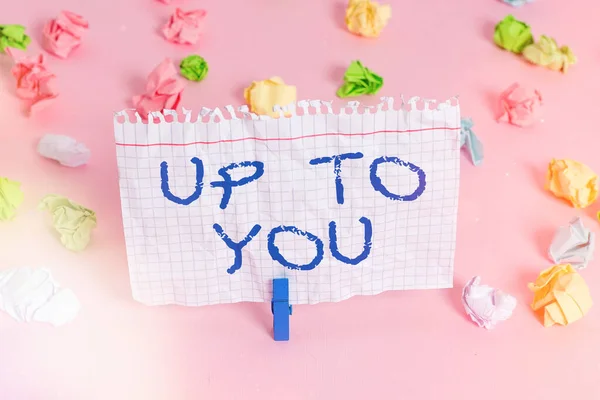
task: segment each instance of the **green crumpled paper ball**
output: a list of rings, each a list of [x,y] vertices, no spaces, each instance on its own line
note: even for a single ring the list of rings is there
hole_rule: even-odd
[[[21,25],[0,25],[0,53],[4,53],[6,48],[9,47],[18,49],[22,50],[26,50],[31,41],[31,38],[25,34],[25,27]]]
[[[200,56],[196,55],[190,55],[182,60],[180,64],[180,72],[182,76],[189,80],[196,81],[202,81],[206,76],[208,72],[208,65],[204,58]]]
[[[0,177],[0,221],[7,221],[12,219],[16,213],[16,209],[24,202],[24,195],[20,187],[20,183],[4,177]]]
[[[336,93],[339,98],[345,98],[366,95],[374,95],[380,90],[383,85],[383,78],[364,66],[360,61],[356,60],[357,61],[352,61],[345,73],[344,78],[344,82]]]
[[[499,47],[517,54],[521,54],[526,46],[535,43],[529,25],[516,19],[512,15],[508,15],[495,26],[494,41]]]

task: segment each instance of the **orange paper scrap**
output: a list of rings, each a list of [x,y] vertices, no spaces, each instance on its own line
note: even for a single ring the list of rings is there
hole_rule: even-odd
[[[550,163],[548,168],[546,188],[556,196],[567,200],[576,208],[585,208],[592,204],[596,199],[598,195],[598,177],[594,171],[586,165],[576,161],[568,159],[563,159],[559,160],[553,159]]]
[[[348,30],[353,33],[359,35],[373,38],[378,37],[383,29],[387,24],[391,16],[391,7],[388,5],[381,5],[375,2],[368,0],[350,0],[347,6],[345,20]]]
[[[286,85],[280,77],[271,77],[270,79],[252,82],[250,86],[244,90],[244,96],[246,101],[250,108],[251,112],[261,115],[268,115],[274,118],[279,117],[279,112],[274,111],[274,106],[286,106],[296,101],[296,86]]]
[[[531,283],[527,286],[534,292],[534,299],[531,306],[534,311],[540,313],[544,327],[548,327],[556,324],[563,325],[567,325],[580,319],[587,314],[593,304],[588,287],[582,276],[569,264],[560,264],[543,271],[539,275],[535,283]]]

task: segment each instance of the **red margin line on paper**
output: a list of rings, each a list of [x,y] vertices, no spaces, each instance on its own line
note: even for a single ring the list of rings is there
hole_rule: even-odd
[[[214,141],[199,141],[187,143],[158,143],[144,144],[122,143],[116,142],[116,146],[131,147],[143,147],[166,146],[185,146],[202,144],[200,145],[209,145],[223,143],[231,143],[249,140],[253,140],[265,142],[272,141],[288,141],[319,137],[334,136],[368,136],[383,133],[408,133],[428,131],[439,130],[460,130],[460,127],[450,128],[452,127],[436,127],[432,128],[428,128],[408,130],[384,130],[361,133],[347,133],[335,132],[315,134],[301,136],[288,138],[270,138],[248,137],[243,138]]]

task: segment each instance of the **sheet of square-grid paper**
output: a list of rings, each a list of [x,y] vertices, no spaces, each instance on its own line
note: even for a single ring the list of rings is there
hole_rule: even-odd
[[[124,227],[133,298],[147,305],[175,304],[193,306],[246,301],[271,302],[273,278],[289,277],[290,303],[297,304],[340,301],[356,295],[374,295],[389,290],[452,288],[459,181],[459,153],[460,113],[457,105],[434,110],[382,110],[368,114],[322,114],[263,120],[236,119],[211,122],[114,123]],[[370,178],[370,165],[381,156],[395,157],[419,167],[425,174],[425,190],[413,201],[392,200],[375,190]],[[219,208],[225,190],[210,183],[224,180],[217,171],[224,166],[244,161],[264,162],[264,174],[257,180],[234,188],[226,209]],[[418,174],[396,163],[381,163],[377,169],[377,175],[388,192],[401,195],[413,193],[419,185]],[[316,236],[316,241],[289,231],[276,234],[274,242],[283,258],[291,264],[304,265],[315,259],[319,240],[323,248],[323,257],[315,268],[308,270],[291,269],[276,261],[268,249],[268,236],[272,229],[281,226],[292,226]],[[167,163],[169,191],[174,195],[185,199],[196,190],[197,166],[190,161],[194,156],[203,161],[203,190],[199,198],[188,205],[177,204],[166,198],[161,185],[161,163]],[[354,266],[334,257],[330,245],[330,222],[335,221],[338,253],[351,259],[361,254],[365,247],[365,225],[358,220],[365,216],[372,224],[371,248],[368,257]],[[338,204],[333,163],[310,165],[311,159],[360,152],[363,158],[342,161],[339,174],[343,188],[344,203]],[[241,242],[256,224],[261,230],[241,249],[241,267],[232,273],[228,272],[234,263],[235,253],[215,231],[213,224],[219,224],[232,241]],[[229,171],[234,182],[254,174],[253,166]]]

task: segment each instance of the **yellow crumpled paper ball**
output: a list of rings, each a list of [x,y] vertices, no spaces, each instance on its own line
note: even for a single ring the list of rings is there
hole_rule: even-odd
[[[38,207],[40,210],[47,210],[53,215],[53,224],[56,231],[60,233],[62,244],[68,249],[76,252],[84,250],[90,242],[92,230],[96,227],[97,223],[95,212],[80,205],[64,197],[56,195],[48,195],[43,198]]]
[[[566,199],[576,208],[584,208],[592,204],[596,199],[598,195],[598,177],[594,171],[586,165],[576,161],[568,159],[563,159],[559,160],[553,159],[550,163],[548,168],[546,189],[550,190],[557,197]]]
[[[0,177],[0,221],[6,221],[10,220],[15,216],[17,208],[21,205],[24,200],[24,195],[20,188],[20,183],[4,177]]]
[[[534,299],[531,306],[534,311],[538,312],[545,328],[556,324],[567,325],[580,319],[585,316],[592,306],[593,302],[587,285],[582,276],[569,264],[556,265],[541,272],[535,282],[528,284],[529,289],[534,292]]]
[[[271,77],[270,79],[259,81],[254,81],[249,87],[244,90],[244,97],[250,109],[250,111],[259,115],[267,115],[275,118],[279,117],[279,113],[273,110],[274,105],[286,106],[296,101],[296,86],[286,85],[281,77]]]
[[[537,65],[543,66],[555,71],[559,71],[566,73],[569,67],[577,62],[577,58],[573,53],[568,46],[559,47],[554,39],[546,36],[542,35],[538,41],[538,42],[527,46],[523,51],[523,56],[530,62]]]
[[[355,34],[373,38],[378,37],[383,29],[387,24],[391,16],[391,6],[387,5],[379,5],[378,3],[368,0],[350,0],[347,6],[345,20],[348,30]]]

